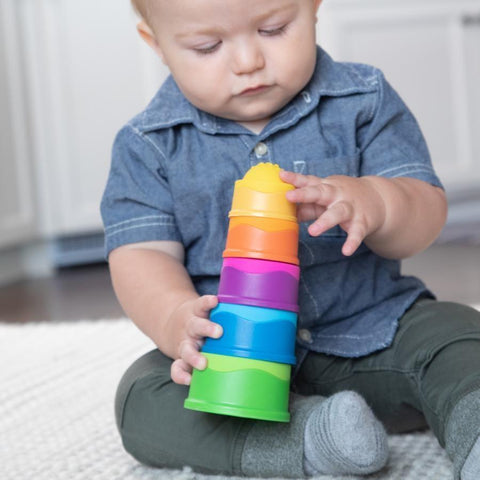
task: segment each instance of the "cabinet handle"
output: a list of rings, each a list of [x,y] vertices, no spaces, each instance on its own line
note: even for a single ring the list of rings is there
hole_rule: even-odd
[[[472,27],[476,26],[480,26],[480,13],[476,13],[478,14],[467,14],[462,17],[462,22],[464,26],[468,26]]]

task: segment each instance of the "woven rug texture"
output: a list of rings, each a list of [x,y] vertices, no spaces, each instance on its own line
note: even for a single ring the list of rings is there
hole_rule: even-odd
[[[124,451],[117,433],[113,413],[113,402],[116,386],[125,369],[138,357],[154,346],[128,319],[61,323],[39,323],[20,325],[0,324],[0,480],[167,480],[223,480],[224,477],[197,474],[187,467],[182,470],[152,469],[139,464]],[[380,473],[367,477],[342,477],[318,476],[319,480],[353,480],[364,478],[379,480],[444,480],[452,478],[451,463],[431,432],[389,436],[390,459],[387,467]]]

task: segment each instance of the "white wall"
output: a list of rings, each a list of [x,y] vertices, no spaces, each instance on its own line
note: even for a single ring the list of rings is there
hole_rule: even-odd
[[[98,207],[109,167],[111,146],[116,131],[146,104],[167,74],[166,69],[140,40],[135,29],[136,19],[127,0],[0,0],[0,282],[26,274],[46,274],[52,270],[52,251],[57,252],[67,244],[51,250],[52,241],[72,236],[91,241],[102,229]],[[320,11],[318,27],[321,41],[336,59],[372,63],[384,69],[392,83],[405,98],[420,121],[443,179],[451,191],[480,190],[480,88],[480,0],[325,0]]]

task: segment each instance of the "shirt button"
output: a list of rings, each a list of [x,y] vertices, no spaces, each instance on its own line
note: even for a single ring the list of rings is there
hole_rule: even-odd
[[[255,146],[254,150],[257,157],[261,157],[267,154],[268,150],[268,148],[266,144],[262,142],[260,142]]]
[[[306,343],[311,343],[312,339],[312,336],[310,331],[306,329],[300,329],[298,333],[299,338],[303,341],[308,342]]]
[[[307,104],[311,103],[311,97],[308,91],[303,91],[301,94],[304,100]]]

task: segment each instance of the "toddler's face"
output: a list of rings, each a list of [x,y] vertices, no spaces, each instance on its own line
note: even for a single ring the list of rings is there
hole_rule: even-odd
[[[156,0],[153,4],[150,22],[155,35],[149,42],[169,68],[179,87],[190,102],[200,109],[215,115],[243,123],[254,122],[266,123],[271,115],[288,103],[308,82],[313,72],[316,58],[315,33],[316,12],[321,0]]]

